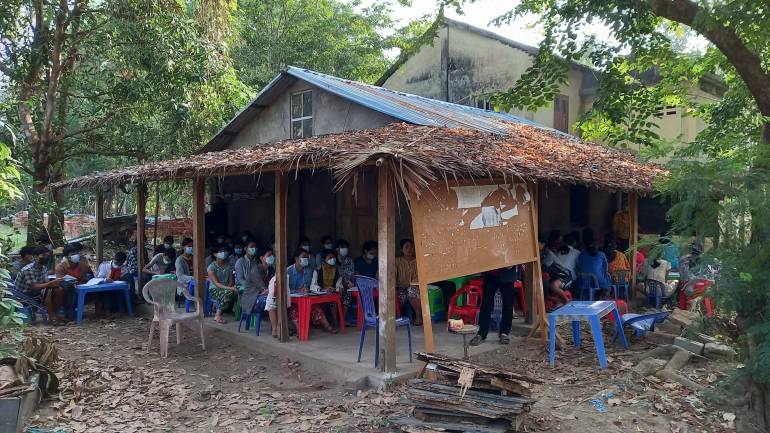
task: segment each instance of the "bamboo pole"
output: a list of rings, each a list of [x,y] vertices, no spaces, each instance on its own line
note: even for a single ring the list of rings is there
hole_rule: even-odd
[[[637,274],[638,272],[636,260],[638,234],[638,195],[635,193],[629,193],[629,222],[630,234],[629,241],[631,248],[631,255],[630,259],[631,263],[631,286],[634,297],[636,293]]]
[[[146,183],[142,182],[137,185],[137,209],[136,216],[137,232],[136,236],[137,248],[137,262],[139,278],[141,283],[142,270],[144,269],[146,262],[146,240],[145,225],[147,193],[147,187]]]

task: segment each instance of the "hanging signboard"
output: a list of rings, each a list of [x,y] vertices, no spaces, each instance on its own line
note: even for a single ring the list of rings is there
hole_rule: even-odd
[[[499,182],[477,183],[469,182],[437,183],[419,197],[411,196],[411,206],[420,282],[429,283],[534,261],[538,259],[537,238],[533,226],[532,196],[527,183]]]

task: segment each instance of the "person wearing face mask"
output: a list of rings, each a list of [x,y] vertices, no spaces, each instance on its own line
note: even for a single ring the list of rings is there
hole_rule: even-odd
[[[343,308],[343,318],[347,316],[347,312],[349,308],[355,301],[349,289],[355,287],[354,275],[355,276],[354,260],[350,257],[349,244],[345,239],[338,239],[335,244],[337,255],[337,270],[341,278],[343,289],[341,293],[341,297]]]
[[[259,254],[259,266],[262,272],[265,285],[266,287],[270,280],[275,274],[275,257],[273,247],[269,247],[265,250]]]
[[[164,237],[163,242],[163,249],[165,250],[169,249],[173,249],[174,243],[174,238],[172,235],[168,235]]]
[[[103,279],[106,283],[121,281],[125,281],[126,277],[130,277],[125,266],[127,259],[127,254],[122,251],[117,251],[114,255],[112,260],[107,260],[99,264],[95,277]],[[89,295],[94,298],[95,312],[95,316],[101,316],[105,313],[104,308],[105,302],[110,302],[113,306],[118,304],[116,293],[110,292],[104,292]]]
[[[214,260],[207,268],[209,284],[209,292],[212,299],[218,302],[218,307],[214,319],[218,323],[223,324],[227,322],[222,318],[222,312],[228,309],[235,300],[238,295],[238,291],[233,282],[232,268],[229,263],[228,259],[229,255],[227,247],[223,246],[215,246],[212,250]]]
[[[163,251],[155,255],[147,264],[143,269],[143,273],[150,275],[160,275],[172,273],[174,268],[174,262],[176,259],[176,251],[172,248],[165,248]]]
[[[363,255],[355,259],[354,262],[355,274],[377,279],[379,266],[377,258],[377,241],[369,240],[363,244]]]
[[[193,275],[192,271],[193,267],[193,240],[190,238],[184,238],[182,242],[182,247],[181,254],[176,259],[174,267],[179,287],[184,290],[187,290],[189,282],[193,280]]]
[[[326,249],[322,251],[323,258],[323,262],[320,268],[314,273],[311,287],[317,287],[316,290],[323,291],[330,293],[336,292],[341,294],[346,291],[343,286],[341,276],[338,271],[337,264],[337,253],[332,249]],[[343,321],[338,316],[338,312],[336,308],[328,308],[328,305],[325,312],[329,313],[338,327],[344,325]],[[343,319],[345,312],[343,311]]]
[[[228,258],[230,265],[234,268],[237,261],[245,255],[244,246],[241,242],[236,242],[233,244],[232,253]]]
[[[309,257],[313,258],[314,254],[312,253],[310,244],[310,240],[309,238],[305,236],[300,239],[299,249],[302,250],[306,251],[309,255]]]
[[[30,246],[25,246],[20,249],[17,259],[13,261],[11,273],[11,279],[14,280],[20,271],[26,266],[34,261],[34,257],[33,253],[36,247]]]
[[[334,250],[334,246],[333,239],[329,235],[324,235],[321,239],[321,243],[322,247],[321,251],[315,255],[315,261],[316,269],[320,269],[324,262],[324,254],[323,254],[325,250]]]
[[[55,273],[57,278],[63,278],[67,276],[74,278],[70,283],[65,283],[64,287],[70,286],[74,287],[74,284],[83,284],[88,281],[91,270],[86,260],[82,255],[82,247],[78,244],[74,243],[70,243],[64,246],[63,252],[64,258],[59,262],[55,268]]]
[[[241,294],[241,307],[244,312],[252,311],[256,301],[259,302],[261,296],[266,298],[267,292],[262,266],[261,268],[260,256],[256,246],[256,243],[252,241],[247,244],[243,257],[238,258],[234,267],[236,282],[243,290]],[[262,304],[266,301],[263,297]]]
[[[299,249],[294,255],[294,263],[287,268],[287,283],[288,291],[287,295],[292,294],[305,294],[311,291],[319,291],[320,287],[317,283],[317,272],[313,267],[309,253],[303,249]],[[311,307],[310,318],[311,324],[315,326],[321,326],[325,331],[336,334],[337,330],[331,326],[321,305],[314,305]],[[275,297],[275,278],[271,279],[266,307],[267,311],[275,311],[277,308],[277,303]],[[298,325],[299,313],[296,306],[291,306],[288,310],[289,316],[296,329]],[[289,305],[288,295],[285,300],[285,304]],[[273,316],[271,313],[271,323]]]
[[[50,282],[48,279],[48,269],[45,264],[49,262],[50,251],[46,246],[35,247],[32,253],[34,261],[26,265],[18,274],[15,281],[15,285],[16,289],[33,298],[40,300],[45,306],[49,314],[49,318],[54,325],[58,325],[62,322],[57,318],[58,311],[62,308],[64,301],[64,291],[61,286],[64,278],[58,277]]]

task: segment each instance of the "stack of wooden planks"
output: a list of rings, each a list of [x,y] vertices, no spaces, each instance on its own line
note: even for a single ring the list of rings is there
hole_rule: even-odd
[[[418,353],[416,358],[427,363],[419,378],[408,381],[407,397],[414,406],[413,418],[393,420],[402,427],[453,432],[494,433],[517,431],[521,429],[524,415],[531,410],[531,406],[536,401],[532,398],[532,385],[543,383],[536,379],[507,370],[478,364],[433,353]]]

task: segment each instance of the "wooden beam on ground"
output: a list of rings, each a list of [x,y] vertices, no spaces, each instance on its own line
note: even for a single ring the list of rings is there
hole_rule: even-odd
[[[638,241],[638,195],[635,193],[630,193],[628,198],[629,210],[629,222],[630,234],[629,241],[631,248],[631,255],[630,259],[631,265],[631,288],[632,298],[636,293],[637,273],[638,271],[636,261],[636,256],[637,248],[636,244]]]
[[[137,205],[137,210],[136,214],[137,220],[137,231],[136,235],[137,249],[137,262],[139,277],[141,282],[142,268],[143,270],[146,264],[146,237],[145,228],[147,193],[147,187],[146,183],[142,182],[137,185],[137,193],[136,197]]]
[[[287,175],[284,173],[275,172],[275,248],[274,253],[276,258],[275,267],[276,271],[275,296],[277,304],[278,333],[280,342],[287,342],[289,338],[287,310],[288,288],[286,278],[286,271],[288,264],[287,235],[287,215],[288,181]]]
[[[193,245],[193,274],[195,282],[195,295],[198,299],[199,303],[202,307],[199,311],[202,316],[205,310],[205,288],[206,280],[205,257],[205,196],[206,178],[195,178],[192,183]]]
[[[396,287],[395,276],[395,205],[395,191],[393,187],[392,173],[385,167],[378,167],[378,256],[379,268],[378,272],[379,280],[378,288],[379,292],[379,321],[380,349],[381,369],[388,374],[396,371],[395,318]],[[423,317],[428,304],[426,294],[423,298]],[[430,320],[428,320],[424,325],[429,327]]]
[[[104,259],[104,196],[103,191],[100,186],[96,192],[95,215],[95,248],[97,263],[101,264]]]

